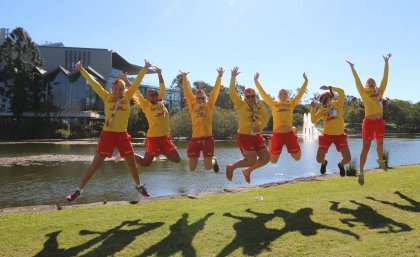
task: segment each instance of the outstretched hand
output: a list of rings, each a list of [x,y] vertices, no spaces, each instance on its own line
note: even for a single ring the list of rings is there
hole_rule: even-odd
[[[315,108],[316,106],[316,105],[315,101],[312,101],[311,103],[311,107]]]
[[[303,78],[306,80],[308,80],[306,73],[304,71],[303,76]]]
[[[180,70],[179,69],[180,74],[182,77],[186,77],[189,73],[190,72],[184,72]]]
[[[79,61],[75,64],[75,68],[77,71],[81,71],[81,67],[82,67],[81,61]]]
[[[127,81],[127,72],[123,73],[125,74],[118,74],[116,75],[117,79],[120,79],[125,81],[126,79]]]
[[[389,63],[388,62],[392,55],[393,54],[389,53],[388,54],[383,56],[385,63]]]
[[[231,76],[236,76],[240,74],[239,69],[238,65],[237,67],[236,65],[231,71]]]
[[[325,85],[324,85],[319,88],[322,90],[329,90],[329,87]]]
[[[222,67],[219,67],[217,70],[219,76],[223,76],[224,70]]]
[[[154,71],[159,75],[161,75],[162,71],[159,67],[155,66],[154,65],[152,70]]]
[[[354,63],[351,62],[347,60],[346,61],[350,66],[352,69],[354,67]]]
[[[145,60],[144,68],[149,69],[152,65],[149,61],[145,59],[144,62]]]
[[[254,76],[254,80],[258,80],[259,79],[259,75],[260,75],[257,71]]]

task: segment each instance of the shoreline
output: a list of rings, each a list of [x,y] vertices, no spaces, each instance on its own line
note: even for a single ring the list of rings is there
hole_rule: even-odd
[[[8,141],[0,140],[0,145],[15,144],[26,144],[30,143],[37,144],[64,144],[75,145],[79,144],[82,145],[97,144],[99,139],[100,138],[83,138],[81,139],[38,139],[16,140]],[[415,139],[420,138],[420,133],[414,133],[400,132],[402,133],[395,132],[385,134],[385,138],[394,138],[397,136],[408,136],[403,138],[410,138]],[[143,145],[145,142],[139,143],[139,141],[146,141],[146,137],[137,137],[131,139],[135,142],[131,144]],[[311,136],[298,133],[298,137],[303,138],[317,138],[318,135]],[[350,133],[346,135],[351,138],[361,138],[361,133],[350,134]],[[175,141],[186,141],[190,140],[190,138],[171,138]],[[234,138],[230,139],[217,139],[214,141],[231,141],[236,139]],[[264,133],[262,134],[267,135],[271,133]]]
[[[268,188],[272,187],[305,182],[309,182],[322,181],[337,177],[339,177],[339,174],[329,174],[325,175],[319,175],[276,182],[272,182],[259,185],[250,185],[245,187],[241,187],[218,190],[198,192],[178,195],[166,196],[161,196],[150,198],[143,198],[137,201],[111,201],[88,203],[84,204],[62,205],[55,204],[26,206],[14,207],[0,208],[0,216],[4,215],[20,213],[49,212],[75,208],[96,206],[115,205],[142,204],[164,200],[175,199],[199,199],[210,195],[221,194],[229,194],[242,192],[260,188]],[[392,168],[397,167],[415,166],[420,165],[420,163],[414,164],[400,165],[392,167],[388,172],[392,172]],[[366,170],[365,172],[383,172],[380,168]],[[356,184],[357,176],[354,176]]]

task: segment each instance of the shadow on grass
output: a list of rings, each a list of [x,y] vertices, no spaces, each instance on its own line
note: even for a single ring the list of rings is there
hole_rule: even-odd
[[[98,247],[82,256],[111,256],[125,248],[128,245],[138,236],[149,231],[157,228],[165,224],[161,222],[149,223],[140,223],[138,219],[133,221],[124,221],[119,225],[104,232],[99,232],[86,230],[82,230],[78,233],[81,235],[88,235],[97,234],[98,236],[80,245],[72,247],[68,249],[61,249],[58,245],[57,238],[61,231],[57,231],[46,235],[48,238],[44,244],[44,248],[37,254],[34,256],[73,256],[77,255],[83,251],[88,249],[96,244],[101,243]],[[136,226],[141,226],[132,230],[121,229],[125,226],[129,227]]]
[[[303,208],[295,212],[291,212],[279,209],[275,210],[272,214],[260,213],[248,209],[245,211],[256,216],[257,217],[248,217],[236,216],[229,213],[225,213],[224,216],[240,220],[232,226],[236,232],[236,237],[217,255],[218,257],[227,256],[239,248],[243,248],[243,254],[253,256],[257,255],[265,251],[271,251],[270,244],[276,239],[289,232],[299,231],[302,235],[309,236],[315,235],[319,229],[326,229],[338,232],[360,239],[358,235],[348,230],[333,227],[314,222],[310,217],[313,213],[313,208]],[[267,228],[265,224],[277,216],[283,219],[285,223],[284,227],[280,229],[272,228]]]
[[[416,212],[420,212],[420,202],[415,201],[417,200],[412,199],[398,191],[394,192],[394,193],[398,195],[403,199],[410,203],[410,205],[403,205],[398,203],[381,200],[379,200],[373,197],[365,197],[368,199],[375,201],[392,206],[400,209],[405,211]]]
[[[175,254],[180,251],[182,252],[182,256],[190,257],[191,256],[197,256],[196,252],[192,244],[193,239],[198,232],[204,228],[205,223],[209,217],[210,217],[215,213],[209,213],[199,220],[192,224],[188,224],[188,220],[189,214],[184,213],[180,219],[174,224],[170,226],[170,234],[166,237],[156,244],[152,246],[139,255],[140,257],[153,255],[160,256],[171,256]]]
[[[338,208],[339,202],[335,202],[331,201],[332,205],[331,204],[330,210],[338,212],[344,214],[349,214],[355,217],[354,218],[340,219],[341,222],[348,225],[350,227],[356,226],[351,222],[357,222],[364,223],[364,225],[370,229],[374,229],[387,228],[387,230],[378,232],[381,233],[394,233],[410,231],[413,229],[406,224],[395,221],[390,218],[386,217],[379,213],[371,207],[365,204],[359,203],[351,199],[351,202],[358,205],[357,209],[342,208]],[[397,231],[394,227],[400,228]]]

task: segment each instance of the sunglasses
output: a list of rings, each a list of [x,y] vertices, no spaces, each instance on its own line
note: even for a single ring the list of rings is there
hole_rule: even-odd
[[[248,98],[255,98],[257,96],[253,95],[247,95],[245,96],[248,100]]]
[[[158,97],[158,94],[156,93],[150,93],[149,96],[152,97]]]

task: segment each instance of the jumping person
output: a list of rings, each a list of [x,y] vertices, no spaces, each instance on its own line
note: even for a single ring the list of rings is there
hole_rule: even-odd
[[[149,196],[148,192],[141,184],[134,156],[134,151],[131,142],[131,136],[127,133],[127,129],[130,110],[130,101],[137,90],[143,78],[151,64],[145,60],[144,66],[139,72],[136,78],[127,90],[125,90],[125,82],[121,79],[117,79],[113,84],[111,93],[105,90],[82,66],[80,61],[75,65],[75,69],[79,71],[84,78],[88,81],[92,88],[104,102],[105,122],[98,144],[96,153],[93,160],[83,176],[79,185],[75,192],[65,197],[69,201],[74,201],[82,192],[84,187],[103,162],[106,157],[111,157],[113,153],[114,148],[117,147],[121,156],[124,157],[130,172],[132,178],[135,182],[136,186],[136,190],[144,196]]]
[[[181,72],[183,89],[190,112],[192,125],[192,137],[188,145],[187,153],[189,160],[189,167],[191,171],[196,171],[201,150],[203,152],[204,162],[204,166],[206,170],[212,169],[216,172],[219,172],[219,167],[214,155],[214,140],[212,132],[212,112],[220,90],[222,77],[224,71],[221,67],[217,69],[218,75],[215,85],[210,94],[208,99],[204,91],[205,90],[197,89],[194,97],[194,95],[188,81],[187,74],[189,73]]]
[[[316,106],[315,102],[311,102],[311,120],[314,124],[323,118],[323,133],[319,135],[319,147],[317,153],[317,161],[321,164],[320,173],[325,174],[328,161],[324,158],[327,152],[332,143],[334,143],[338,152],[341,152],[342,156],[342,160],[337,164],[340,172],[340,176],[345,176],[345,170],[344,165],[350,162],[351,158],[350,150],[349,150],[347,142],[347,136],[344,132],[344,120],[343,116],[344,112],[344,105],[345,93],[341,88],[323,86],[319,89],[329,91],[322,94],[319,98],[321,106],[316,113]],[[337,92],[338,94],[337,100],[334,100],[334,95],[333,91]]]
[[[307,74],[303,73],[304,82],[298,93],[294,98],[290,99],[287,90],[283,89],[280,90],[278,95],[279,101],[273,100],[264,90],[258,81],[259,77],[259,73],[256,73],[254,77],[254,82],[261,96],[271,109],[273,118],[273,134],[271,138],[270,151],[270,161],[273,163],[277,163],[283,147],[285,144],[288,151],[297,162],[301,157],[301,150],[298,143],[298,139],[293,127],[293,111],[305,92],[308,84]]]
[[[235,83],[236,81],[236,76],[240,73],[238,67],[234,67],[231,72],[231,77],[229,91],[230,96],[234,104],[239,120],[239,127],[237,135],[237,143],[244,158],[230,165],[226,166],[226,177],[230,182],[232,179],[234,169],[241,167],[248,167],[242,171],[242,172],[247,184],[251,181],[250,176],[251,172],[256,169],[263,166],[269,162],[270,156],[268,151],[264,143],[263,137],[261,133],[263,128],[266,126],[269,118],[268,112],[262,102],[257,99],[255,90],[248,88],[244,90],[245,100],[241,99],[236,89]]]
[[[351,68],[357,89],[362,99],[365,110],[365,117],[362,126],[362,133],[363,145],[360,157],[360,172],[358,181],[360,185],[364,185],[364,168],[369,150],[370,150],[371,142],[374,138],[376,140],[377,148],[378,162],[381,168],[386,171],[387,167],[383,158],[383,140],[385,132],[385,122],[383,118],[383,113],[382,98],[386,88],[388,80],[389,60],[392,56],[391,53],[383,57],[385,64],[383,76],[380,86],[377,88],[376,81],[372,78],[367,79],[365,87],[363,86],[359,77],[354,67],[354,63],[347,61]]]
[[[159,156],[159,154],[166,155],[167,159],[175,163],[179,163],[181,160],[176,147],[171,140],[169,120],[169,113],[164,104],[165,94],[166,94],[164,81],[162,76],[162,72],[160,68],[154,67],[154,71],[158,74],[159,82],[159,93],[154,89],[148,89],[146,94],[147,100],[139,91],[135,92],[139,99],[139,106],[145,114],[149,125],[149,127],[146,138],[146,142],[145,157],[135,154],[135,159],[138,164],[144,167],[150,166],[154,158]]]

